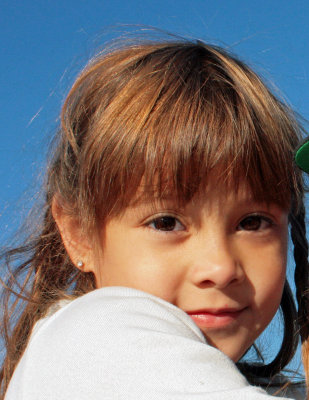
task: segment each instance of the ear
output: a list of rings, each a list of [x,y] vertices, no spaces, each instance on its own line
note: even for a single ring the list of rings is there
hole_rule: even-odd
[[[85,272],[93,271],[93,249],[87,237],[83,231],[77,218],[67,213],[59,200],[58,196],[54,196],[52,203],[52,211],[53,217],[57,225],[67,252],[73,264],[78,268]]]

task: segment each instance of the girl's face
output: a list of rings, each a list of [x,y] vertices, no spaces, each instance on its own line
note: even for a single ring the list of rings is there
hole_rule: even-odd
[[[288,223],[287,212],[272,204],[256,203],[243,185],[238,194],[228,193],[222,188],[211,188],[191,201],[183,208],[178,208],[172,198],[152,203],[140,201],[137,205],[128,208],[121,216],[113,218],[106,223],[101,236],[103,255],[98,266],[94,271],[98,287],[111,286],[123,286],[135,288],[157,296],[173,304],[188,313],[204,334],[210,344],[221,350],[233,360],[237,362],[272,319],[279,306],[285,281]]]

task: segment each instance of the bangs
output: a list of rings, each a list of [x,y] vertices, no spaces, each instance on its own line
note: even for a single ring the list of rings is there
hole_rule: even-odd
[[[96,212],[102,216],[116,214],[122,211],[135,200],[138,193],[154,198],[172,197],[182,206],[211,183],[237,192],[241,183],[247,183],[254,199],[260,202],[275,203],[286,209],[290,208],[292,195],[297,194],[298,180],[293,164],[293,153],[298,141],[298,126],[287,108],[274,97],[254,73],[245,65],[220,49],[187,43],[154,44],[119,50],[108,56],[108,60],[103,60],[105,85],[87,131],[90,139],[86,151],[87,157],[97,161],[88,170],[88,181],[89,196],[96,200]],[[108,75],[109,65],[113,66],[113,76]],[[113,60],[117,56],[117,67]],[[109,97],[103,96],[108,91]]]

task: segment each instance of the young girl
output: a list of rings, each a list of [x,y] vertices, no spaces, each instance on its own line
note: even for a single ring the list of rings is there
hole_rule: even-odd
[[[248,385],[234,364],[253,383],[272,378],[286,366],[293,356],[300,336],[302,340],[304,367],[307,373],[308,303],[308,249],[305,233],[302,176],[293,163],[293,152],[300,138],[302,130],[290,110],[275,97],[251,69],[221,49],[202,42],[179,41],[139,42],[107,51],[94,58],[76,80],[64,104],[53,157],[47,170],[44,216],[40,230],[21,247],[3,254],[11,274],[4,290],[3,332],[6,346],[6,354],[1,372],[2,398],[10,399],[188,399],[193,397],[212,399],[262,399],[268,395]],[[271,364],[242,362],[242,357],[270,322],[280,306],[283,315],[284,331],[281,348]],[[289,286],[285,278],[289,226],[294,248],[297,313]]]

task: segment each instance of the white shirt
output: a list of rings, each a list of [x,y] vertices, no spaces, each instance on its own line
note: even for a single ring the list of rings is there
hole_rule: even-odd
[[[272,398],[262,390],[249,385],[231,360],[218,350],[208,345],[202,333],[186,313],[169,303],[152,295],[133,289],[121,287],[108,287],[93,291],[71,302],[67,303],[51,315],[39,321],[35,326],[28,345],[14,373],[4,400],[139,400],[195,399],[214,400],[266,400]]]

